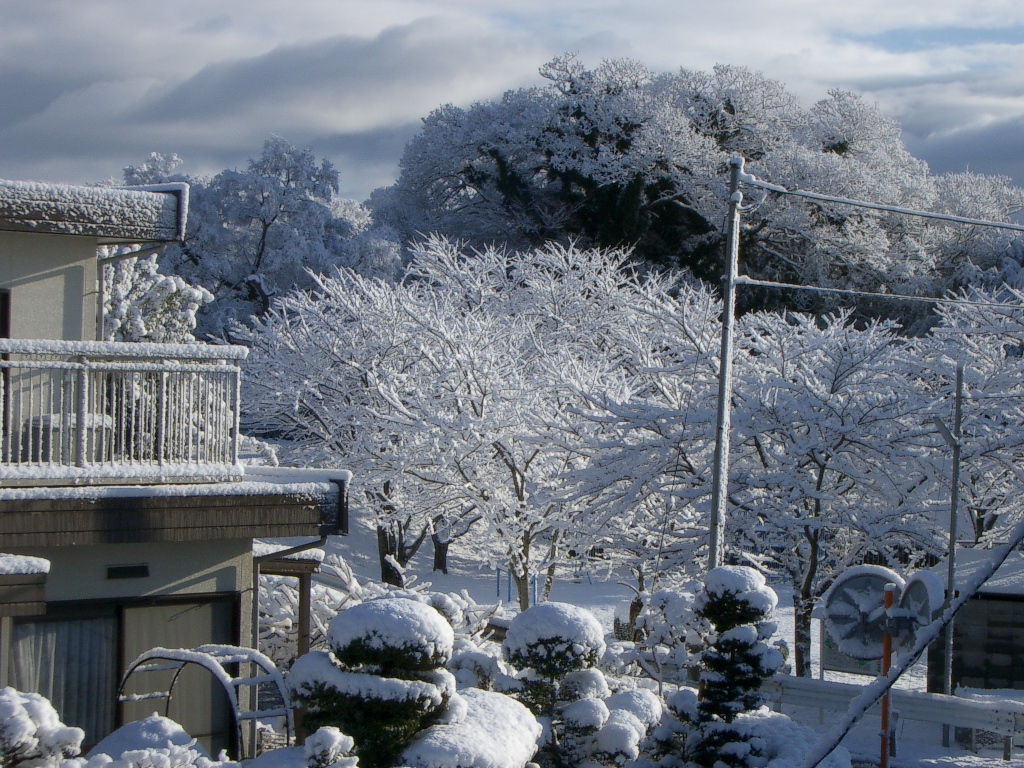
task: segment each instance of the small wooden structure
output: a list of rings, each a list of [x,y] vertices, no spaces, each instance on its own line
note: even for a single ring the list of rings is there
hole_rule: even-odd
[[[1024,554],[1014,551],[997,572],[961,610],[954,619],[953,650],[953,688],[1024,690]],[[959,549],[957,553],[957,583],[962,584],[991,553],[987,550]],[[928,649],[928,691],[941,692],[945,643],[937,642]],[[945,568],[941,562],[936,568]]]

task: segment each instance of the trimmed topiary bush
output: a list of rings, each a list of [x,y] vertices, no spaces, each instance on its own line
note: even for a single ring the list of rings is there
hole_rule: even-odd
[[[602,627],[590,612],[576,606],[560,603],[543,603],[530,608],[511,621],[503,646],[506,660],[522,669],[517,677],[523,685],[517,696],[543,720],[548,722],[547,740],[535,759],[546,768],[573,768],[579,766],[616,768],[638,757],[640,745],[651,726],[658,722],[662,714],[660,700],[650,691],[629,691],[612,694],[604,674],[597,666],[606,650]]]
[[[297,659],[287,679],[296,700],[308,707],[303,722],[310,729],[334,725],[353,738],[357,757],[364,768],[382,768],[391,764],[413,736],[433,723],[453,721],[465,712],[465,705],[456,692],[455,678],[443,667],[451,659],[454,633],[446,619],[428,604],[402,598],[390,598],[363,603],[346,610],[330,622],[326,638],[331,652],[313,652]]]

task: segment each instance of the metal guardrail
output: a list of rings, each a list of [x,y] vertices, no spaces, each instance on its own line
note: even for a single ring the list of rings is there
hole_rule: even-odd
[[[1013,736],[1024,734],[1024,705],[1014,701],[994,702],[990,700],[980,701],[939,694],[891,689],[891,708],[898,712],[900,719],[951,725],[956,727],[993,732],[1004,737],[1004,760],[1011,760]],[[779,674],[761,689],[772,703],[794,705],[829,710],[846,711],[852,699],[864,692],[863,686]],[[868,716],[877,716],[881,706],[876,703],[868,712]]]
[[[245,357],[245,348],[227,346],[49,341],[0,339],[0,480],[9,485],[63,484],[70,482],[109,482],[127,478],[217,479],[237,475],[239,427],[239,360]]]

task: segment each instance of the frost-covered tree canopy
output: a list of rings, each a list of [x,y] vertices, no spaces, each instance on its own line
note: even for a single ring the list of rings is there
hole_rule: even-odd
[[[151,155],[147,163],[125,167],[124,178],[127,184],[150,184],[168,181],[187,181],[191,185],[189,219],[185,242],[169,246],[160,260],[163,279],[179,280],[212,294],[214,301],[198,309],[197,336],[224,336],[232,322],[245,322],[268,311],[273,300],[289,290],[312,287],[310,273],[326,273],[338,266],[349,266],[368,276],[394,278],[401,265],[396,238],[387,227],[374,227],[367,209],[358,203],[337,198],[338,174],[328,160],[317,161],[311,151],[297,148],[277,135],[267,140],[259,157],[250,161],[245,171],[227,169],[213,177],[181,177],[173,172],[182,160],[176,156]],[[168,289],[160,283],[150,291]]]
[[[499,101],[477,103],[465,110],[448,104],[431,113],[403,156],[399,181],[392,187],[376,192],[372,202],[377,216],[411,239],[418,232],[438,232],[476,244],[503,243],[518,249],[575,237],[583,246],[635,246],[637,255],[656,264],[687,267],[703,279],[719,277],[730,157],[742,154],[750,171],[777,184],[880,203],[1004,221],[1024,206],[1024,194],[1006,179],[970,173],[937,176],[904,148],[898,124],[855,94],[837,90],[807,110],[782,84],[741,67],[718,65],[710,72],[686,70],[659,75],[634,60],[613,60],[589,69],[574,56],[565,54],[540,68],[550,85],[507,92]],[[1021,254],[1011,234],[934,223],[828,203],[755,195],[742,235],[744,269],[755,277],[870,291],[931,295],[969,283],[996,283],[1020,273]],[[784,305],[811,311],[829,305],[822,298],[747,292],[746,306]],[[907,314],[904,304],[861,304],[866,313]]]
[[[400,515],[428,516],[432,526],[468,514],[480,517],[488,552],[499,562],[505,561],[516,580],[522,607],[528,605],[529,578],[558,561],[577,539],[586,542],[602,519],[584,515],[585,505],[566,498],[563,477],[567,470],[586,461],[580,446],[593,428],[583,412],[589,406],[575,393],[618,386],[608,356],[619,354],[618,334],[631,328],[632,298],[646,290],[667,292],[668,283],[651,275],[652,287],[628,269],[627,254],[556,246],[523,253],[488,249],[471,253],[445,240],[433,239],[417,247],[402,283],[367,279],[349,270],[318,280],[316,292],[289,295],[246,337],[253,347],[248,363],[261,374],[245,378],[248,425],[293,440],[301,459],[318,463],[342,461],[356,471],[356,489],[381,523]]]

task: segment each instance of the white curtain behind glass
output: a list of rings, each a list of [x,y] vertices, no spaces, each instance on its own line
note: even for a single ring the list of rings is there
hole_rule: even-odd
[[[20,691],[39,693],[49,699],[65,724],[79,727],[86,731],[85,745],[94,744],[112,731],[114,726],[115,671],[117,623],[114,617],[88,619],[15,623],[12,635],[12,685]]]

